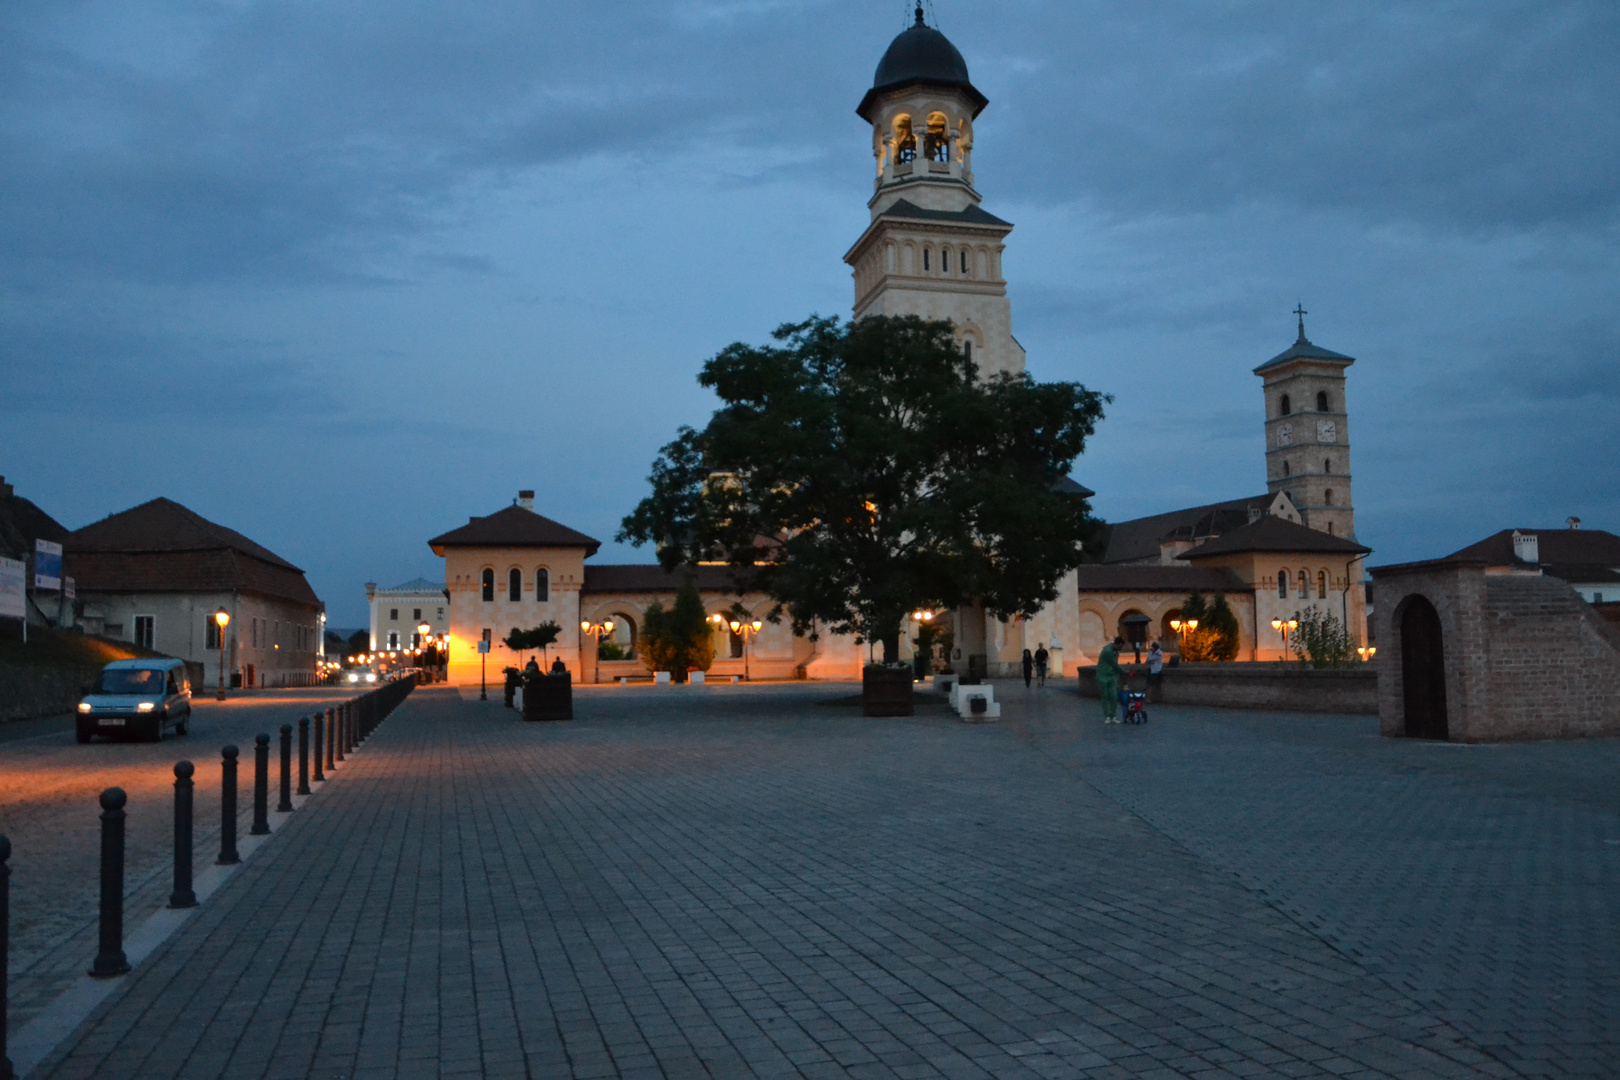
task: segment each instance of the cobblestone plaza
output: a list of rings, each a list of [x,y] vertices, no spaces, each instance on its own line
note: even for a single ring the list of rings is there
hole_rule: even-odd
[[[271,841],[133,974],[35,1074],[59,1077],[1284,1077],[1620,1076],[1620,806],[1617,742],[1465,746],[1379,739],[1375,719],[1162,708],[1144,728],[1104,727],[1069,688],[1002,687],[1004,723],[966,726],[937,706],[904,720],[862,719],[858,709],[817,704],[849,688],[793,685],[579,689],[574,723],[522,724],[512,712],[441,689],[419,690],[383,726],[335,783],[281,823]]]

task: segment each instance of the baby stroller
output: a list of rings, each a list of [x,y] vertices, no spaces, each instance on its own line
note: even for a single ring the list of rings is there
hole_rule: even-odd
[[[1132,685],[1122,684],[1119,693],[1123,723],[1138,724],[1147,722],[1148,716],[1146,707],[1147,695],[1145,684],[1140,686],[1134,685],[1134,679]]]

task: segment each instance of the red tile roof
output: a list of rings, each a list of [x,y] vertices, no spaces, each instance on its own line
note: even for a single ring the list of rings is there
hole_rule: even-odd
[[[488,516],[471,518],[468,524],[443,534],[428,541],[435,553],[442,555],[446,547],[504,547],[585,548],[587,558],[601,547],[598,540],[515,504]]]
[[[213,523],[172,500],[161,497],[67,534],[63,545],[71,559],[79,593],[242,591],[290,601],[318,609],[322,606],[300,569],[232,529]]]

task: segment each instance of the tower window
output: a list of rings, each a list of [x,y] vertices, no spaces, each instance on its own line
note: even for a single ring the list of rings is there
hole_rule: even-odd
[[[1324,459],[1324,473],[1331,474],[1331,459]]]
[[[943,248],[941,254],[941,273],[949,274],[951,267],[951,252],[949,248]]]
[[[1317,577],[1318,599],[1326,599],[1327,595],[1327,579],[1324,571],[1318,571]]]
[[[963,350],[964,358],[971,362],[973,351],[973,344],[971,339],[966,339],[963,343]]]
[[[924,272],[930,271],[930,249],[924,248],[922,252],[922,268]]]
[[[549,575],[547,569],[541,568],[536,570],[535,581],[535,598],[537,602],[549,602]]]
[[[482,571],[481,579],[482,599],[485,602],[492,602],[494,598],[495,582],[493,569],[487,568]]]
[[[1279,570],[1278,581],[1278,595],[1280,599],[1286,600],[1288,596],[1290,573],[1286,568]]]
[[[1291,402],[1289,394],[1282,394],[1279,403],[1280,415],[1285,416],[1291,414]]]
[[[965,275],[969,273],[969,256],[966,250],[960,251],[960,265],[961,273]]]
[[[930,113],[927,119],[924,140],[924,152],[927,160],[937,162],[949,162],[949,141],[946,116],[940,112]]]
[[[910,116],[903,113],[894,118],[894,134],[895,160],[900,163],[910,163],[916,159],[916,140]]]
[[[516,602],[521,601],[522,589],[522,575],[520,569],[513,568],[509,571],[508,580],[508,593],[509,601]]]
[[[1298,572],[1297,596],[1302,599],[1309,599],[1309,584],[1307,572],[1304,568]]]
[[[1290,463],[1285,459],[1282,464],[1282,473],[1285,478],[1291,475],[1291,470]]]
[[[1334,506],[1334,494],[1333,489],[1326,489],[1324,494],[1325,500],[1325,504],[1328,506]]]
[[[1323,412],[1329,411],[1328,395],[1324,390],[1317,393],[1317,410]]]

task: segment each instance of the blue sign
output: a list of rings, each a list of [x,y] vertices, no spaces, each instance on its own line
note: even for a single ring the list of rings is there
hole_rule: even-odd
[[[35,590],[58,591],[62,588],[62,560],[63,550],[62,545],[43,540],[35,540],[34,585]]]

